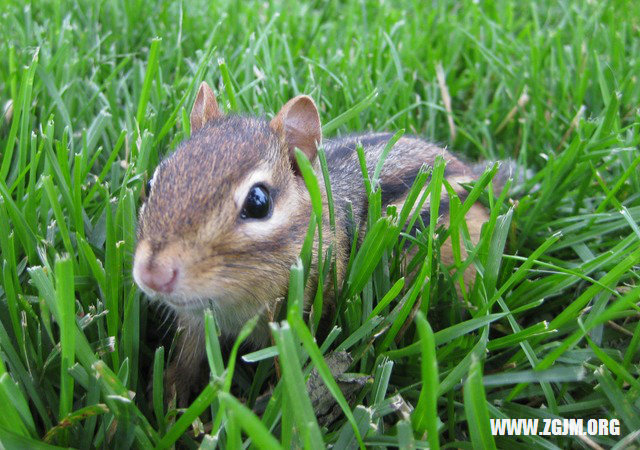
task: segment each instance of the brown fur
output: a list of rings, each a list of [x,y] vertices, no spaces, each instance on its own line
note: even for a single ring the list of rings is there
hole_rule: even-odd
[[[234,336],[246,321],[256,314],[263,318],[251,338],[256,345],[263,345],[268,340],[267,312],[278,299],[286,296],[291,265],[296,261],[305,237],[311,210],[310,199],[293,157],[293,147],[301,147],[320,174],[315,145],[321,141],[320,123],[315,106],[309,97],[301,96],[290,101],[272,121],[250,117],[221,115],[212,92],[205,83],[199,92],[191,117],[193,136],[157,167],[148,199],[139,214],[138,241],[134,264],[134,277],[142,289],[173,307],[184,331],[179,343],[178,354],[169,370],[169,383],[175,386],[179,401],[184,403],[196,379],[204,353],[202,309],[212,307],[223,335]],[[336,234],[324,238],[334,242],[339,282],[343,279],[351,243],[356,231],[363,237],[366,228],[367,200],[355,149],[358,142],[364,146],[368,172],[372,174],[379,157],[391,135],[383,132],[328,140],[324,143],[337,215]],[[465,194],[457,182],[473,180],[471,168],[443,149],[417,138],[403,136],[388,155],[381,173],[383,211],[388,204],[401,205],[422,164],[432,165],[438,154],[447,160],[446,177],[461,195]],[[140,266],[179,264],[180,273],[175,291],[168,295],[159,295],[139,281]],[[239,214],[246,191],[256,182],[267,184],[274,200],[271,218],[243,220]],[[481,225],[488,216],[483,207],[475,206],[470,212],[468,225],[473,242],[477,242]],[[309,305],[318,274],[312,273],[311,282],[305,291]],[[444,248],[441,254],[446,265],[453,261],[450,249]],[[353,210],[355,223],[349,222],[347,214],[349,203]],[[469,283],[473,277],[472,269],[465,277]],[[328,213],[324,219],[328,231]]]

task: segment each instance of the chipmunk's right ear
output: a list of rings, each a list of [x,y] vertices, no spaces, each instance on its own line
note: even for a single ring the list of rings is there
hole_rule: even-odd
[[[190,125],[192,134],[202,128],[208,121],[222,117],[223,115],[218,106],[214,93],[208,84],[203,81],[200,86],[190,114]]]
[[[315,161],[317,153],[317,147],[321,144],[322,136],[322,131],[318,112],[315,103],[311,97],[304,95],[299,95],[288,101],[271,121],[269,126],[277,133],[283,135],[288,148],[293,168],[297,167],[295,161],[294,150],[296,147],[303,151],[311,162]]]

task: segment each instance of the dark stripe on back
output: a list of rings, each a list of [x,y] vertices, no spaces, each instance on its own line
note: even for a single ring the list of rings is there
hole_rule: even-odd
[[[342,138],[330,139],[325,142],[325,146],[327,149],[327,159],[328,163],[335,162],[344,159],[353,158],[357,161],[356,151],[357,143],[360,142],[364,148],[377,146],[382,144],[386,144],[392,136],[390,133],[383,133],[379,134],[351,135]]]
[[[442,198],[438,210],[438,216],[441,217],[449,215],[450,206],[448,198]],[[426,208],[421,211],[420,215],[424,224],[428,227],[430,219],[430,209]]]
[[[382,203],[383,207],[404,197],[412,186],[420,170],[421,166],[414,166],[401,177],[390,180],[381,180],[382,198]]]
[[[378,134],[368,135],[363,135],[356,138],[356,142],[358,140],[362,143],[363,147],[376,146],[381,144],[385,144],[391,139],[392,135],[391,133],[382,133]]]
[[[343,245],[346,251],[350,251],[355,235],[356,229],[356,225],[352,211],[352,209],[347,206],[343,210],[344,214],[343,218],[344,222],[346,241]]]
[[[449,198],[442,198],[439,207],[438,211],[438,215],[440,218],[448,216],[449,212]],[[426,208],[421,211],[420,216],[421,220],[424,225],[425,229],[428,229],[430,220],[430,208]],[[423,228],[419,221],[416,221],[410,231],[411,236],[416,236],[417,232]],[[441,221],[439,221],[437,227],[441,225]]]

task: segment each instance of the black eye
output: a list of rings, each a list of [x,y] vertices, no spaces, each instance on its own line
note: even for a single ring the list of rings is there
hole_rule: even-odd
[[[149,198],[151,191],[152,183],[151,185],[151,180],[148,180],[145,185],[144,189],[143,190],[142,197],[143,202],[147,200]]]
[[[250,190],[247,196],[240,216],[243,219],[251,218],[256,219],[261,219],[267,217],[271,211],[271,199],[268,189],[263,185],[255,185]]]

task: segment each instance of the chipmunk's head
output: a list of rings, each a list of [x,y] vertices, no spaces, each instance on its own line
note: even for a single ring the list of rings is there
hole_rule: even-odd
[[[321,140],[321,127],[316,107],[311,97],[299,96],[289,101],[271,121],[250,117],[226,116],[221,113],[212,90],[206,83],[201,83],[190,117],[192,136],[158,166],[148,186],[147,197],[139,212],[138,238],[133,271],[135,281],[148,295],[159,298],[178,310],[199,310],[207,306],[223,314],[217,314],[222,327],[238,327],[238,323],[259,313],[278,297],[286,293],[289,269],[299,253],[310,215],[310,199],[295,162],[294,148],[300,148],[312,162],[316,159],[317,147]]]

